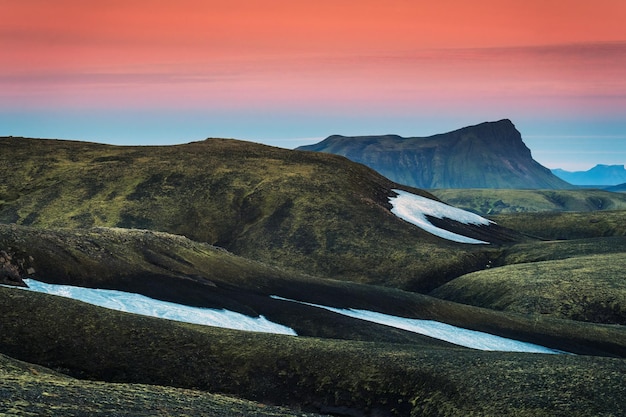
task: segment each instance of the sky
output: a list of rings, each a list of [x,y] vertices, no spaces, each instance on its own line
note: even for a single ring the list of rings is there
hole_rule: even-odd
[[[625,164],[626,155],[626,3],[622,0],[357,0],[111,0],[104,2],[77,0],[0,0],[0,135],[72,139],[118,144],[149,145],[182,143],[213,137],[237,138],[288,148],[314,143],[332,134],[354,135],[397,134],[404,136],[428,136],[487,121],[512,119],[536,160],[550,168],[585,170],[597,164]]]

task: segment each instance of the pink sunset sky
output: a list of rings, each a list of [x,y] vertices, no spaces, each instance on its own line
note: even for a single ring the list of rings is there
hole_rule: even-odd
[[[159,144],[187,142],[212,137],[230,137],[290,148],[319,141],[330,134],[358,135],[395,133],[405,136],[427,136],[490,120],[512,119],[537,160],[550,168],[587,169],[598,163],[622,164],[626,163],[626,2],[622,0],[441,0],[434,2],[411,0],[227,0],[112,0],[104,2],[69,0],[0,0],[0,135],[66,138],[121,144]]]

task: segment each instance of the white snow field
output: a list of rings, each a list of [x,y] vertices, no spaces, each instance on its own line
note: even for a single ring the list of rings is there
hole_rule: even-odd
[[[27,290],[60,296],[115,310],[171,320],[231,329],[298,336],[291,328],[272,322],[261,316],[254,318],[238,313],[226,310],[198,308],[154,299],[137,294],[114,290],[94,289],[65,285],[49,284],[31,279],[23,280],[30,288],[14,287]],[[321,308],[350,317],[393,327],[421,334],[462,346],[483,350],[558,354],[562,352],[526,342],[522,342],[486,333],[461,328],[435,321],[404,318],[371,311],[354,309],[341,309],[289,299],[277,296],[270,296],[275,299],[299,303]]]
[[[470,330],[431,320],[410,319],[366,310],[352,309],[342,309],[293,300],[277,296],[271,296],[272,298],[304,304],[324,309],[350,317],[385,325],[432,337],[465,347],[488,351],[520,352],[558,354],[565,352],[530,343],[518,341],[478,331]]]
[[[293,329],[270,321],[262,316],[255,318],[227,310],[210,309],[194,307],[153,299],[142,295],[114,290],[95,289],[64,285],[49,284],[30,279],[24,279],[30,290],[70,298],[91,304],[115,310],[177,321],[219,327],[240,330],[280,334],[297,335]]]
[[[390,211],[400,218],[419,227],[428,232],[442,238],[453,241],[462,243],[479,244],[489,244],[489,242],[482,241],[454,233],[438,227],[429,222],[426,216],[436,217],[440,219],[447,218],[464,224],[487,225],[494,223],[478,215],[458,208],[401,190],[393,189],[399,196],[390,198],[389,200],[393,207]]]

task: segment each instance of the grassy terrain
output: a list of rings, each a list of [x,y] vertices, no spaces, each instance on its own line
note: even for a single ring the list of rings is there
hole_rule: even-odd
[[[431,348],[404,343],[361,342],[249,333],[172,322],[115,312],[56,297],[0,287],[0,313],[3,318],[1,348],[5,354],[78,377],[113,382],[170,386],[231,395],[267,404],[287,405],[295,409],[315,410],[341,415],[482,416],[602,416],[621,415],[626,412],[622,399],[626,392],[626,364],[623,360],[585,356],[480,352],[467,349]],[[122,395],[115,389],[129,387],[71,380],[74,387],[56,391],[59,377],[46,377],[10,388],[15,391],[44,390],[52,397],[38,397],[39,402],[59,404],[54,395],[69,395],[74,389],[83,395],[93,386],[113,395],[109,400],[93,394],[100,401],[123,401],[132,392],[140,391],[139,402],[159,391],[168,408],[179,405],[184,392],[184,402],[201,403],[212,399],[194,392],[130,385],[131,391]],[[15,374],[15,363],[3,357],[2,372]],[[10,408],[22,404],[11,402]]]
[[[19,361],[0,354],[0,416],[114,416],[146,417],[151,416],[183,416],[234,417],[246,416],[257,417],[285,417],[295,415],[293,410],[274,407],[221,395],[198,391],[162,386],[135,384],[117,384],[75,379],[39,366]],[[298,415],[314,417],[313,414],[298,413]]]
[[[408,342],[422,346],[443,347],[447,345],[429,338],[345,317],[316,308],[295,303],[271,299],[270,295],[342,308],[359,308],[400,316],[443,321],[458,326],[523,340],[577,353],[626,356],[626,335],[601,326],[564,321],[544,320],[539,328],[537,320],[462,305],[395,289],[326,279],[289,272],[231,254],[217,248],[181,237],[160,232],[98,228],[94,229],[45,229],[0,225],[0,248],[12,253],[17,266],[22,258],[29,260],[21,267],[24,274],[46,282],[130,291],[169,301],[212,308],[224,308],[253,316],[261,314],[270,319],[293,328],[299,335],[384,342]]]
[[[600,254],[548,261],[517,264],[472,273],[458,278],[435,290],[431,295],[441,298],[500,311],[516,312],[521,314],[546,315],[565,319],[626,325],[626,252],[608,254]]]
[[[121,147],[80,142],[6,138],[0,140],[0,222],[34,226],[39,228],[60,227],[83,228],[97,226],[149,229],[183,235],[195,240],[223,247],[236,254],[270,264],[323,276],[422,291],[427,291],[460,274],[482,268],[488,256],[485,248],[445,241],[408,224],[390,213],[389,199],[397,185],[368,168],[334,155],[293,151],[233,140],[214,139],[183,145],[160,147]],[[491,226],[489,242],[499,243],[520,238],[504,230]],[[425,192],[406,188],[420,195]]]
[[[0,283],[18,284],[27,276],[46,282],[131,291],[164,300],[261,316],[295,329],[299,337],[248,333],[172,322],[115,312],[56,297],[0,286],[0,376],[0,415],[38,413],[46,408],[51,415],[83,415],[96,407],[109,415],[146,415],[145,404],[160,398],[161,415],[197,415],[202,408],[206,415],[286,415],[313,412],[337,415],[486,416],[548,416],[625,415],[626,335],[624,328],[624,255],[626,251],[626,211],[598,211],[591,213],[517,213],[492,216],[503,227],[473,228],[445,220],[436,223],[494,244],[468,245],[446,241],[407,224],[390,213],[388,199],[397,187],[428,196],[425,192],[397,185],[363,166],[333,155],[291,151],[221,138],[169,147],[120,147],[78,142],[3,138],[0,147]],[[405,331],[346,317],[316,307],[275,299],[271,295],[336,307],[365,309],[406,317],[434,320],[564,350],[578,355],[547,355],[480,352]]]
[[[483,215],[493,215],[509,213],[548,212],[585,212],[603,210],[626,210],[626,195],[622,194],[599,190],[582,189],[578,190],[525,190],[503,189],[438,189],[429,191],[446,203],[460,208]]]
[[[619,211],[607,211],[562,213],[558,212],[544,213],[529,213],[503,214],[489,217],[500,225],[512,228],[527,235],[546,240],[566,240],[621,236],[626,236],[626,210]]]

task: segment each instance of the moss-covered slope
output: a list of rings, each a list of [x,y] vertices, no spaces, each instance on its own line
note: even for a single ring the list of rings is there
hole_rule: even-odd
[[[577,190],[524,190],[502,189],[440,189],[429,191],[450,205],[483,215],[495,215],[503,213],[562,212],[588,212],[602,210],[626,210],[626,195],[608,191],[583,189]]]
[[[224,247],[238,255],[280,266],[325,276],[426,291],[461,273],[479,269],[485,264],[485,248],[453,243],[436,237],[399,219],[390,212],[389,199],[397,185],[368,168],[334,155],[286,150],[242,141],[215,139],[182,145],[157,147],[122,147],[80,142],[15,138],[1,138],[0,145],[0,222],[40,227],[76,227],[108,226],[157,230],[187,236],[194,240]],[[480,239],[496,243],[519,238],[493,225],[486,233],[477,233]],[[465,231],[471,238],[476,232],[467,227]]]
[[[504,214],[489,216],[499,224],[513,229],[532,237],[545,240],[572,240],[607,237],[621,237],[626,236],[626,209],[616,211],[574,212],[526,213]]]
[[[567,259],[517,264],[472,273],[458,278],[435,290],[431,295],[440,298],[496,310],[514,312],[522,314],[545,315],[567,319],[603,323],[626,325],[626,252],[619,253],[579,256]]]
[[[294,410],[269,406],[265,404],[247,401],[231,397],[194,390],[142,384],[115,384],[98,381],[78,380],[40,366],[16,360],[0,354],[0,416],[48,416],[53,417],[126,416],[130,417],[175,416],[238,417],[244,416],[257,417],[285,417],[294,416]],[[298,415],[314,417],[314,414],[298,413]]]
[[[483,331],[577,353],[620,356],[626,347],[626,335],[598,325],[546,319],[539,327],[536,319],[490,311],[395,289],[324,279],[286,271],[242,258],[206,244],[194,242],[186,238],[159,232],[100,228],[92,229],[41,229],[12,225],[0,225],[0,250],[12,254],[12,261],[23,274],[45,282],[129,291],[168,301],[211,308],[224,308],[253,316],[261,315],[292,328],[300,335],[359,340],[412,343],[422,346],[445,347],[449,344],[426,337],[346,317],[317,308],[296,303],[272,299],[270,295],[341,308],[359,308],[399,316],[436,320],[466,328]]]
[[[301,408],[340,415],[465,416],[473,414],[487,416],[607,416],[624,414],[626,361],[619,359],[566,355],[523,354],[478,352],[466,349],[434,349],[401,344],[344,341],[249,333],[178,323],[115,312],[60,298],[16,289],[0,288],[2,325],[0,351],[13,357],[42,365],[77,377],[116,382],[151,384],[191,388],[214,393],[222,393],[266,403],[287,405],[296,410]],[[204,401],[195,392],[166,391],[161,399],[170,406],[180,404],[180,395],[192,403]],[[139,400],[160,389],[156,387],[139,394]],[[78,392],[97,386],[89,381]],[[120,386],[99,386],[106,392]],[[47,378],[40,381],[46,388]],[[59,391],[45,391],[54,395]]]

